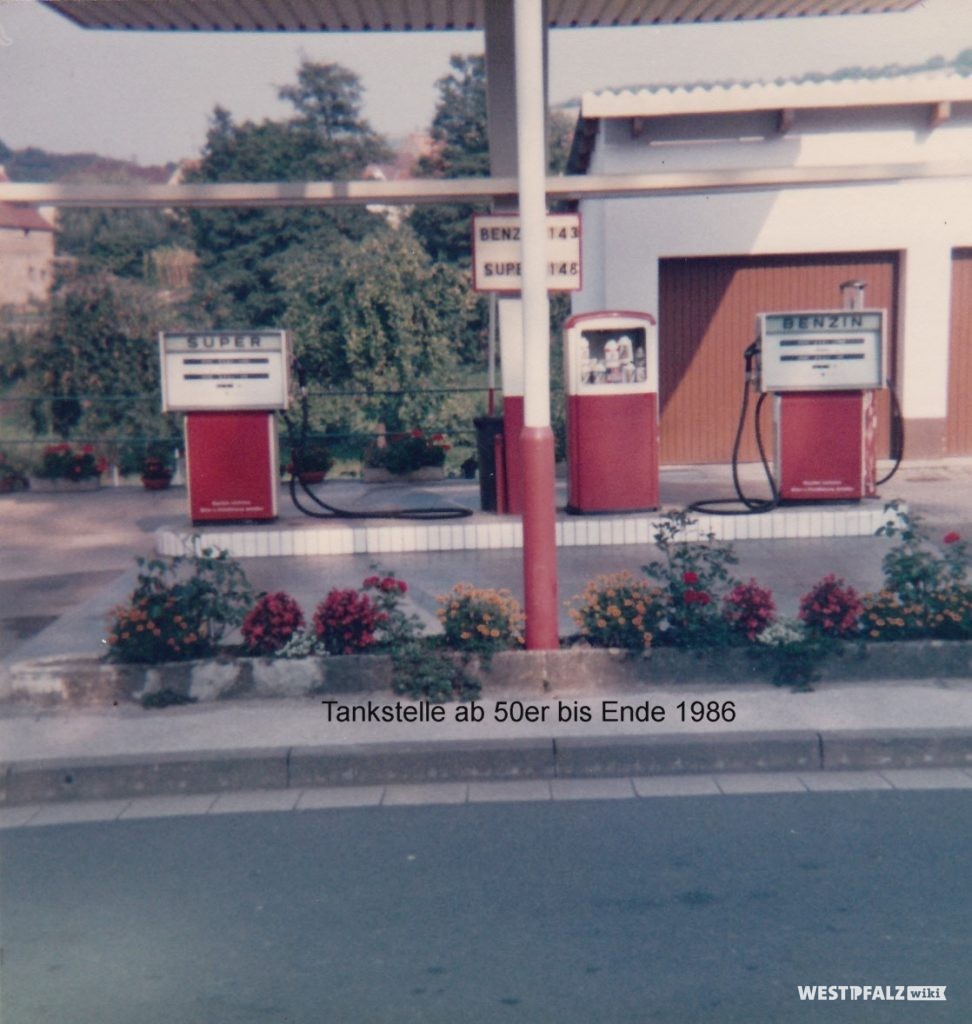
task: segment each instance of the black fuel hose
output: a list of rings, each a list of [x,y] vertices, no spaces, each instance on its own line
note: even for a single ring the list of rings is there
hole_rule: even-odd
[[[343,518],[348,519],[384,519],[430,521],[444,520],[470,517],[474,510],[461,506],[445,507],[441,506],[419,507],[408,509],[349,510],[327,503],[311,491],[307,484],[299,480],[299,467],[301,463],[301,455],[306,445],[309,422],[309,412],[305,389],[301,386],[301,420],[299,431],[293,421],[285,412],[281,413],[291,445],[292,468],[289,483],[290,496],[295,507],[306,516],[319,519]],[[318,508],[307,507],[298,496],[298,484],[303,492]]]
[[[746,515],[766,513],[776,508],[780,502],[778,487],[770,469],[761,430],[760,419],[761,410],[768,393],[762,392],[754,408],[755,433],[760,459],[770,488],[771,498],[750,498],[743,492],[738,472],[739,464],[739,453],[749,405],[749,393],[751,382],[751,375],[747,367],[744,383],[743,396],[732,452],[732,477],[736,498],[706,499],[688,505],[688,511],[714,515]]]

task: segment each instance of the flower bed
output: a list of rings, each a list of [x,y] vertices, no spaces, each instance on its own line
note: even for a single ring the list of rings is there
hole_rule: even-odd
[[[654,539],[661,558],[643,567],[645,579],[626,572],[596,578],[575,601],[573,614],[580,630],[559,652],[523,652],[523,615],[512,594],[460,584],[439,598],[441,635],[425,636],[419,619],[406,610],[407,583],[388,572],[371,574],[358,588],[331,588],[309,615],[284,592],[254,596],[239,565],[223,553],[204,550],[169,561],[143,562],[131,600],[113,611],[106,641],[110,666],[81,665],[75,681],[44,663],[26,671],[36,682],[19,688],[76,700],[79,693],[108,693],[115,699],[142,698],[157,692],[183,699],[380,689],[435,701],[476,699],[484,689],[519,687],[537,695],[561,688],[644,687],[661,684],[767,680],[799,689],[819,680],[969,677],[972,642],[972,594],[969,546],[952,532],[936,544],[924,534],[919,521],[897,510],[882,532],[897,541],[884,558],[885,585],[878,594],[861,594],[833,574],[826,575],[801,598],[798,619],[779,618],[769,589],[733,579],[728,568],[736,561],[729,544],[685,539],[694,523],[685,512],[662,518]],[[243,646],[228,647],[230,633],[241,626]]]

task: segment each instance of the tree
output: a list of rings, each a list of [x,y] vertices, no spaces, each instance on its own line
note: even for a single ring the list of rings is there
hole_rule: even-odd
[[[430,132],[435,148],[432,154],[420,161],[417,170],[420,176],[438,178],[485,177],[490,175],[487,105],[487,81],[484,57],[453,55],[450,60],[451,72],[437,81],[439,96]],[[471,215],[488,209],[484,204],[418,206],[411,215],[410,223],[433,258],[469,267],[472,258]],[[559,175],[565,171],[575,120],[564,112],[555,110],[548,116],[548,170]]]
[[[296,84],[282,87],[278,94],[294,106],[295,114],[289,120],[235,123],[228,111],[218,107],[214,111],[199,167],[186,175],[189,180],[205,182],[330,180],[361,178],[367,165],[388,157],[387,145],[360,115],[361,88],[356,75],[338,65],[302,62]],[[323,257],[341,239],[360,240],[387,227],[382,218],[361,208],[334,209],[239,209],[193,211],[190,215],[193,241],[201,262],[196,299],[212,321],[239,326],[266,327],[279,323],[285,307],[276,276],[286,257],[298,247]]]
[[[103,274],[82,276],[60,288],[51,298],[47,326],[38,333],[25,365],[29,390],[49,396],[48,400],[36,402],[31,410],[36,433],[43,434],[51,430],[65,439],[75,433],[119,437],[177,437],[173,420],[160,412],[158,332],[171,325],[172,311],[160,304],[151,288]]]
[[[165,211],[129,209],[67,208],[58,216],[56,240],[58,254],[73,256],[81,273],[109,273],[120,277],[144,280],[151,277],[151,253],[158,249],[185,246],[187,242],[182,221]]]
[[[281,269],[279,276],[285,294],[286,320],[294,336],[295,349],[313,389],[354,389],[372,393],[366,398],[329,399],[318,411],[326,422],[368,431],[380,424],[395,432],[419,426],[445,426],[468,415],[453,396],[414,393],[418,390],[454,384],[457,359],[455,340],[462,332],[472,299],[463,276],[451,267],[432,262],[407,226],[383,236],[372,236],[358,244],[345,240],[333,246],[326,264],[305,251],[294,255]],[[405,395],[382,394],[388,392],[412,391]]]
[[[450,60],[451,72],[437,81],[439,96],[430,132],[435,148],[431,155],[422,159],[417,169],[419,176],[437,178],[484,177],[490,174],[487,120],[485,57],[453,55]],[[488,209],[484,204],[444,205],[418,205],[410,215],[409,222],[432,258],[467,267],[471,265],[471,215]]]

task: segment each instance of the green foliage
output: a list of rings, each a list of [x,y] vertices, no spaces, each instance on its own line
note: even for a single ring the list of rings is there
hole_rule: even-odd
[[[199,168],[187,177],[200,182],[337,180],[361,178],[367,164],[385,159],[390,154],[384,141],[360,115],[361,89],[356,75],[338,65],[304,61],[298,70],[296,84],[282,87],[278,94],[293,105],[295,113],[289,120],[235,123],[227,110],[215,108]],[[284,258],[301,249],[326,267],[331,247],[341,239],[359,240],[386,227],[383,219],[359,206],[334,210],[280,208],[264,209],[194,210],[190,215],[192,236],[200,261],[196,299],[203,312],[216,322],[268,326],[282,322],[285,305],[277,275]]]
[[[119,277],[144,280],[152,275],[150,255],[154,250],[187,244],[183,221],[164,211],[132,209],[66,208],[58,216],[56,240],[58,254],[72,256],[77,262],[77,269],[84,274],[108,272]]]
[[[466,661],[449,652],[422,642],[415,642],[399,649],[393,656],[393,690],[398,694],[439,703],[451,700],[472,701],[479,699],[482,685],[466,671]]]
[[[451,71],[437,81],[439,97],[430,131],[435,147],[434,153],[420,161],[417,170],[418,176],[436,178],[483,177],[490,175],[487,121],[485,60],[483,56],[467,56],[453,55],[450,60]],[[474,212],[487,212],[486,204],[418,205],[410,215],[409,222],[429,254],[437,262],[443,261],[466,267],[471,266],[471,217]]]
[[[284,291],[286,321],[293,334],[295,351],[315,385],[327,389],[350,388],[371,393],[365,397],[327,399],[326,418],[360,431],[372,431],[378,422],[397,433],[416,423],[449,426],[467,415],[457,396],[415,393],[404,395],[383,393],[449,386],[455,379],[457,364],[454,340],[464,328],[471,300],[463,277],[450,267],[432,263],[407,227],[356,243],[336,242],[326,263],[305,253],[288,260],[278,275]]]
[[[224,551],[204,547],[200,551],[170,559],[138,560],[139,570],[135,588],[128,603],[117,608],[111,613],[109,633],[106,640],[108,660],[130,663],[154,663],[212,656],[228,630],[241,624],[253,601],[253,594],[242,567]]]
[[[737,581],[731,577],[728,567],[737,561],[730,545],[716,540],[712,533],[697,540],[688,540],[697,521],[684,511],[673,511],[659,518],[653,541],[665,560],[643,566],[644,573],[662,585],[667,605],[666,616],[655,639],[657,643],[694,647],[715,646],[729,642],[731,627],[721,615],[720,600],[725,591],[734,587]]]

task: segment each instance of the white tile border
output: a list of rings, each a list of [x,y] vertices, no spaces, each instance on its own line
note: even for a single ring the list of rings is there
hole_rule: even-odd
[[[233,557],[264,557],[469,550],[519,549],[524,544],[521,518],[504,516],[471,523],[408,523],[355,525],[341,521],[315,526],[260,525],[248,530],[216,530],[198,533],[203,545],[225,548]],[[873,536],[886,519],[882,508],[829,508],[779,508],[763,514],[744,514],[724,516],[698,515],[696,525],[685,532],[685,539],[697,540],[711,533],[719,540],[731,541]],[[658,521],[654,513],[634,513],[627,515],[592,517],[561,516],[556,523],[556,543],[562,547],[650,545]],[[170,556],[182,553],[191,534],[184,530],[162,527],[155,532],[156,553]]]

